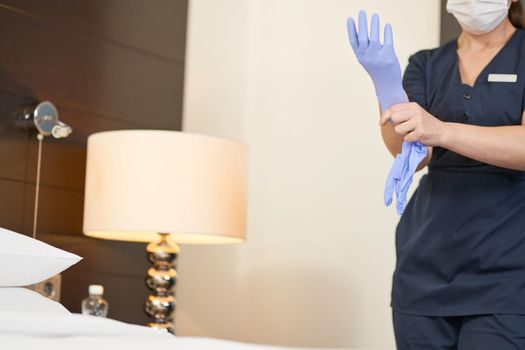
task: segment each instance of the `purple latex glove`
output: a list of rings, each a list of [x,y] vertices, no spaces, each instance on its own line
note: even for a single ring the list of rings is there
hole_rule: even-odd
[[[375,13],[371,19],[370,38],[368,34],[367,15],[363,10],[359,12],[359,30],[357,34],[354,18],[348,17],[347,26],[350,43],[360,63],[372,79],[382,112],[394,104],[408,102],[407,98],[402,85],[402,78],[400,65],[394,50],[392,29],[390,24],[385,24],[384,35],[384,41],[382,45],[379,39],[379,16]],[[409,143],[403,141],[402,152],[398,154],[388,175],[384,192],[384,201],[387,206],[391,204],[394,191],[396,195],[396,209],[399,216],[404,212],[408,190],[418,165],[427,155],[427,147],[419,142]]]
[[[359,32],[356,31],[356,27],[353,18],[349,17],[347,21],[347,28],[350,43],[356,55],[359,62],[368,73],[372,80],[375,88],[376,93],[382,112],[394,104],[399,103],[408,102],[402,84],[402,78],[400,65],[394,50],[392,29],[390,24],[386,24],[384,30],[384,43],[382,44],[379,37],[380,24],[378,15],[374,14],[371,19],[370,38],[368,34],[367,16],[365,12],[361,10],[359,14]]]
[[[394,190],[396,194],[396,210],[399,215],[401,215],[405,209],[408,190],[412,182],[413,176],[418,166],[427,154],[427,150],[426,146],[419,142],[403,142],[401,153],[397,155],[393,165],[388,175],[384,192],[384,202],[387,207],[391,204]]]

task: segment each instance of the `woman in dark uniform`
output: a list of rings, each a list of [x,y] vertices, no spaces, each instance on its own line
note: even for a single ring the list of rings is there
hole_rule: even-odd
[[[492,350],[525,349],[525,35],[522,4],[517,0],[448,0],[447,8],[458,20],[463,30],[458,39],[431,50],[423,50],[411,56],[402,81],[410,103],[395,104],[381,114],[383,140],[392,154],[399,153],[402,141],[419,141],[428,147],[428,154],[418,168],[428,167],[428,173],[422,177],[396,228],[396,267],[394,272],[391,304],[393,311],[394,331],[398,349],[459,349]]]

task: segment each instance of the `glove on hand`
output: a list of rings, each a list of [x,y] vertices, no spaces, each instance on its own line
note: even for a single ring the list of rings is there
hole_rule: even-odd
[[[402,83],[401,68],[393,47],[393,37],[391,25],[387,23],[384,30],[384,44],[379,41],[379,16],[375,13],[371,19],[370,38],[368,34],[367,15],[363,10],[359,12],[359,32],[357,32],[353,18],[349,17],[347,21],[347,26],[350,43],[359,62],[365,69],[372,79],[382,113],[393,104],[408,102]],[[391,204],[394,191],[396,195],[396,209],[399,216],[403,213],[406,203],[407,193],[417,167],[427,154],[427,147],[420,142],[402,142],[402,152],[398,154],[388,175],[384,192],[384,202],[387,207]]]
[[[368,73],[373,82],[378,100],[381,107],[382,112],[392,105],[398,103],[408,102],[402,84],[402,78],[400,65],[394,50],[392,29],[390,24],[386,24],[384,31],[384,43],[382,44],[379,39],[379,16],[375,13],[371,19],[370,38],[368,35],[367,20],[367,16],[364,11],[360,11],[359,16],[359,31],[357,34],[355,23],[353,18],[349,17],[347,21],[347,25],[349,40],[359,62]]]

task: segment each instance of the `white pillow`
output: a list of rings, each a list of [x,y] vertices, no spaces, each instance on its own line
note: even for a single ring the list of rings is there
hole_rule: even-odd
[[[65,270],[82,259],[81,257],[54,247],[42,242],[6,229],[0,228],[0,287],[10,287],[25,286],[38,283]]]
[[[37,292],[24,288],[14,288],[0,287],[0,314],[4,312],[42,312],[53,313],[70,314],[70,312],[62,305],[41,295]]]

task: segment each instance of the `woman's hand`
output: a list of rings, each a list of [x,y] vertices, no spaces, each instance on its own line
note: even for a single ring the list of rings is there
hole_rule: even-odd
[[[442,146],[448,131],[448,125],[430,114],[416,103],[412,102],[410,103],[404,103],[396,104],[387,109],[381,116],[380,124],[384,125],[388,122],[393,123],[395,132],[403,137],[405,141],[412,142],[419,141],[428,146]]]
[[[364,11],[359,11],[358,27],[359,31],[357,31],[355,22],[353,18],[349,17],[347,21],[347,26],[349,41],[358,61],[367,71],[373,82],[380,106],[382,111],[384,111],[393,104],[407,101],[402,84],[402,79],[401,68],[397,57],[395,53],[393,39],[392,28],[390,24],[386,24],[384,30],[384,39],[382,43],[380,40],[380,22],[378,14],[374,14],[371,18],[370,35],[368,31],[367,16]]]

